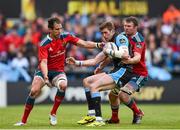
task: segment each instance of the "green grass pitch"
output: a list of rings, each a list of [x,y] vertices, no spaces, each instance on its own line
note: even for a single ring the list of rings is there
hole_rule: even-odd
[[[86,115],[87,111],[87,106],[85,105],[68,105],[62,104],[59,109],[58,112],[58,125],[56,126],[51,126],[50,127],[48,118],[49,116],[49,112],[51,108],[51,105],[35,105],[35,106],[29,118],[27,125],[19,127],[15,126],[13,126],[13,124],[20,120],[21,116],[23,112],[23,107],[25,106],[9,106],[6,108],[0,108],[0,129],[62,129],[76,129],[76,130],[80,129],[84,130],[85,129],[96,129],[110,129],[108,130],[117,129],[171,129],[180,129],[180,104],[166,105],[162,105],[164,104],[159,105],[155,104],[139,105],[141,109],[145,112],[145,115],[143,119],[142,124],[138,125],[133,125],[131,124],[132,118],[132,112],[125,106],[121,106],[119,115],[121,120],[121,124],[111,125],[107,125],[100,127],[89,127],[76,124],[76,123],[82,116]],[[108,104],[103,104],[102,107],[103,119],[108,118],[111,114],[110,108]]]

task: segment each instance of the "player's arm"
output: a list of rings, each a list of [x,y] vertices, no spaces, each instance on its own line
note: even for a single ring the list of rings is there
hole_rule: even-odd
[[[141,54],[137,52],[134,52],[134,56],[132,58],[124,59],[122,61],[123,63],[128,64],[135,64],[139,63],[141,58]]]
[[[119,35],[116,37],[116,41],[115,41],[118,46],[119,47],[115,50],[109,49],[111,48],[106,48],[106,45],[103,49],[103,52],[106,54],[110,55],[114,57],[124,59],[128,59],[129,57],[129,50],[128,48],[129,42],[127,38],[128,37],[126,37],[123,35]]]
[[[106,58],[101,62],[100,63],[98,67],[94,70],[94,74],[101,73],[105,66],[107,66],[111,61],[112,60],[108,57]]]
[[[102,52],[101,52],[97,55],[96,56],[96,57],[92,59],[84,60],[85,61],[76,60],[72,57],[70,57],[66,58],[66,63],[69,64],[79,66],[94,66],[104,60],[107,56]]]
[[[134,46],[133,52],[134,56],[131,58],[126,59],[128,60],[122,60],[123,63],[128,64],[136,64],[140,62],[143,49],[145,49],[145,44],[143,43],[136,43],[135,48]]]
[[[38,55],[40,63],[39,64],[41,72],[42,72],[45,84],[48,84],[46,85],[51,86],[49,82],[48,73],[48,68],[47,64],[48,60],[47,62],[48,55],[48,52],[46,47],[45,46],[41,46],[39,47],[39,51]]]
[[[48,79],[48,70],[47,63],[47,59],[42,59],[40,62],[40,68],[42,72],[44,79]]]
[[[77,46],[85,48],[90,48],[88,49],[97,48],[103,48],[104,44],[105,43],[99,42],[85,41],[81,39],[80,38],[77,42]]]

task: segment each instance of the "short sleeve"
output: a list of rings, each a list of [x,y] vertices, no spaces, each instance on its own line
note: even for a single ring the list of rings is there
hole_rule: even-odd
[[[39,61],[41,61],[43,59],[47,59],[48,57],[48,51],[47,46],[40,46],[38,49],[38,53]]]

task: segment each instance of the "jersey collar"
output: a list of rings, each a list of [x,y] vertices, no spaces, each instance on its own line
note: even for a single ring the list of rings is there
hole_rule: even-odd
[[[47,37],[51,42],[53,40],[49,35],[48,33]]]

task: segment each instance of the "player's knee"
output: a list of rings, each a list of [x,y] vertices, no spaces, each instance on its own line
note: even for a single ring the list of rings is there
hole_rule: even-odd
[[[91,87],[89,86],[90,84],[89,85],[89,80],[90,79],[86,78],[84,79],[83,80],[83,86],[87,88]]]
[[[35,98],[39,95],[40,91],[40,89],[34,88],[32,88],[30,92],[30,96]]]
[[[125,92],[121,91],[119,94],[119,97],[122,102],[126,101],[126,100],[130,95]]]
[[[62,90],[64,90],[65,91],[67,87],[67,82],[65,81],[61,81],[58,87]]]
[[[99,92],[99,90],[98,86],[94,85],[95,84],[90,84],[89,87],[92,93],[93,92]]]

